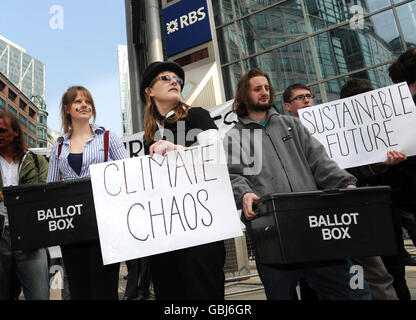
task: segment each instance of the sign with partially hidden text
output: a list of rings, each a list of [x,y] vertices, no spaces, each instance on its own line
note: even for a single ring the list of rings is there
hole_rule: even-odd
[[[168,153],[163,157],[158,155],[140,157],[92,165],[90,169],[93,194],[100,240],[104,264],[119,262],[230,238],[242,236],[241,226],[235,204],[224,153],[222,146],[218,143],[204,146],[198,146]]]
[[[412,96],[406,83],[401,83],[347,98],[299,110],[299,118],[310,133],[324,145],[329,156],[343,168],[348,168],[385,161],[387,157],[387,151],[394,150],[404,152],[407,156],[416,155],[416,144],[413,135],[416,119],[416,109]]]
[[[232,110],[232,105],[234,100],[230,100],[222,104],[209,108],[210,115],[218,128],[221,139],[225,135],[228,130],[233,127],[236,122],[237,124],[237,116]],[[145,155],[144,150],[144,140],[143,142],[144,131],[142,131],[131,135],[125,136],[121,138],[127,151],[131,157],[137,157]]]

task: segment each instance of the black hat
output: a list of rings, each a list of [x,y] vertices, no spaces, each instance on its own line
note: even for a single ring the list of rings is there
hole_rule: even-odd
[[[177,76],[183,80],[183,84],[181,86],[181,91],[184,85],[185,79],[185,73],[181,66],[174,62],[169,62],[171,61],[165,62],[158,61],[152,63],[145,69],[140,87],[140,95],[143,102],[146,102],[145,89],[149,86],[151,82],[156,76],[162,72],[167,71],[174,72]]]

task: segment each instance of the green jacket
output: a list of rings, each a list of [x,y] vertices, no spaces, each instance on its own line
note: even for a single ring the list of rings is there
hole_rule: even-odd
[[[22,163],[19,170],[19,185],[39,183],[45,183],[46,181],[48,170],[48,163],[46,159],[41,155],[35,155],[31,152],[27,152],[23,159]],[[0,170],[0,188],[4,187],[3,186],[3,182]],[[37,167],[35,161],[34,157],[37,157],[39,167]]]

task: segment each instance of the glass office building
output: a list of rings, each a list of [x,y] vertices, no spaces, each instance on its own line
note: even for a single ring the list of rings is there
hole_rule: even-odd
[[[338,99],[341,86],[350,78],[360,78],[370,81],[375,88],[386,86],[392,83],[388,74],[388,67],[395,58],[411,46],[416,46],[416,0],[295,0],[212,0],[224,87],[227,100],[232,99],[239,79],[245,72],[254,67],[259,67],[268,73],[278,94],[276,104],[282,113],[282,93],[287,86],[297,82],[309,85],[316,96],[315,103]]]
[[[22,48],[0,35],[0,71],[10,81],[28,98],[38,107],[37,122],[37,147],[47,147],[47,118],[48,114],[46,110],[46,105],[44,101],[45,97],[45,65],[41,62],[26,53],[25,49]]]

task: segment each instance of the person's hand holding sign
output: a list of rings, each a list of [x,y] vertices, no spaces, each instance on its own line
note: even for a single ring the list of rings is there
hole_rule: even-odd
[[[403,154],[405,153],[393,150],[387,152],[387,158],[385,161],[378,163],[370,165],[369,166],[370,171],[375,175],[386,172],[388,170],[388,166],[395,165],[396,165],[406,160],[407,158],[406,154]]]
[[[167,152],[175,150],[184,149],[184,147],[180,145],[176,145],[168,141],[164,140],[159,140],[150,146],[149,150],[149,154],[151,158],[152,157],[154,153],[164,156],[166,153]]]
[[[405,153],[393,150],[387,152],[387,159],[383,162],[379,164],[388,165],[396,165],[401,162],[405,161],[407,158]]]

